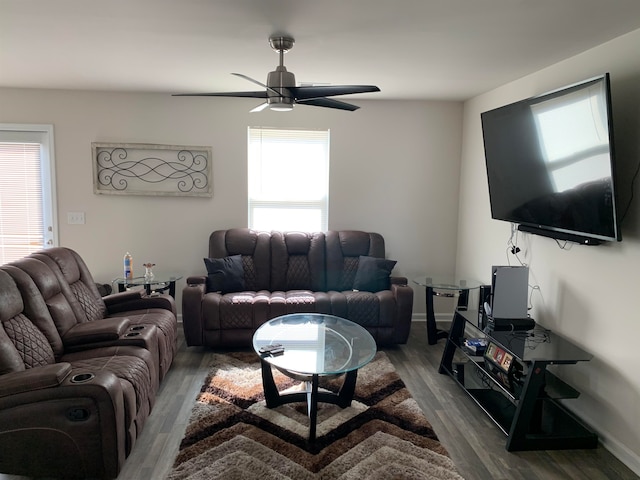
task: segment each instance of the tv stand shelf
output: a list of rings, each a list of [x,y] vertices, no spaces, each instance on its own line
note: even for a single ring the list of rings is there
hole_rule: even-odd
[[[583,448],[596,448],[598,436],[576,416],[558,400],[577,398],[580,393],[547,369],[548,364],[574,364],[580,361],[589,361],[592,356],[564,338],[537,327],[529,331],[496,331],[486,333],[476,326],[478,312],[457,310],[453,319],[441,361],[439,372],[450,376],[476,403],[493,421],[507,437],[506,447],[507,451]],[[470,338],[484,338],[509,354],[513,356],[512,368],[506,373],[484,358],[469,351],[465,346],[465,340]]]

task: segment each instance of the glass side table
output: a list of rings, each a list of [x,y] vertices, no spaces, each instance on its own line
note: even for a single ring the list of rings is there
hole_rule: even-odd
[[[152,292],[162,293],[168,290],[170,295],[175,298],[175,287],[176,281],[182,279],[182,275],[159,273],[154,272],[154,277],[150,280],[146,280],[144,276],[137,277],[127,280],[120,278],[114,280],[113,283],[117,284],[119,292],[122,292],[131,287],[140,286],[144,287],[147,295],[151,295]]]
[[[433,300],[433,296],[449,297],[453,298],[458,297],[457,309],[466,310],[468,303],[469,290],[478,288],[483,284],[477,281],[455,277],[450,277],[442,276],[436,277],[422,276],[414,279],[414,283],[426,288],[426,314],[427,336],[429,345],[435,345],[439,339],[446,338],[448,333],[437,329],[434,310]]]

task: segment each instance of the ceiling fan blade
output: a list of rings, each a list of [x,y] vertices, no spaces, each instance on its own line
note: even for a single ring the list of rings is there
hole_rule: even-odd
[[[242,78],[258,85],[263,87],[268,90],[277,95],[280,95],[280,92],[252,78],[246,75],[238,73],[233,73],[231,74]]]
[[[269,103],[267,102],[265,102],[261,104],[250,110],[250,113],[260,112],[261,111],[268,107]]]
[[[301,100],[297,101],[297,104],[323,107],[339,109],[343,110],[354,111],[361,107],[344,102],[332,99],[324,98],[312,98],[314,99]]]
[[[297,100],[303,100],[324,97],[359,93],[376,92],[381,91],[377,86],[369,85],[331,85],[329,86],[311,86],[289,87],[289,89]]]
[[[254,91],[252,92],[227,92],[205,93],[194,93],[176,94],[171,95],[173,96],[210,96],[233,97],[240,97],[263,98],[267,98],[267,91]]]
[[[239,73],[233,73],[231,74],[242,78],[258,85],[264,88],[269,88],[265,84],[246,75]]]

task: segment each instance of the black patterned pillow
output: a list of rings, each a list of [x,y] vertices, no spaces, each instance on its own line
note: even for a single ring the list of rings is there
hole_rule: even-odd
[[[212,292],[231,293],[245,290],[244,273],[243,264],[241,255],[235,255],[222,258],[204,258],[205,265],[208,273],[207,284],[207,291]]]
[[[361,291],[376,292],[390,289],[390,274],[397,261],[367,256],[360,256],[355,278],[354,280],[353,289]]]

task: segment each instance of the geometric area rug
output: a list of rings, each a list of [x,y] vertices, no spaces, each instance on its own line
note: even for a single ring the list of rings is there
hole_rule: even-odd
[[[214,355],[210,372],[198,396],[176,459],[167,479],[210,480],[283,479],[300,480],[419,479],[458,480],[462,478],[432,428],[384,352],[378,352],[373,360],[359,371],[352,406],[343,409],[334,404],[318,403],[317,440],[310,444],[307,440],[309,425],[305,403],[292,403],[269,409],[265,407],[259,358],[252,352],[235,352]],[[279,391],[299,388],[299,383],[273,368],[273,376]],[[336,392],[344,379],[321,377],[319,388]]]

